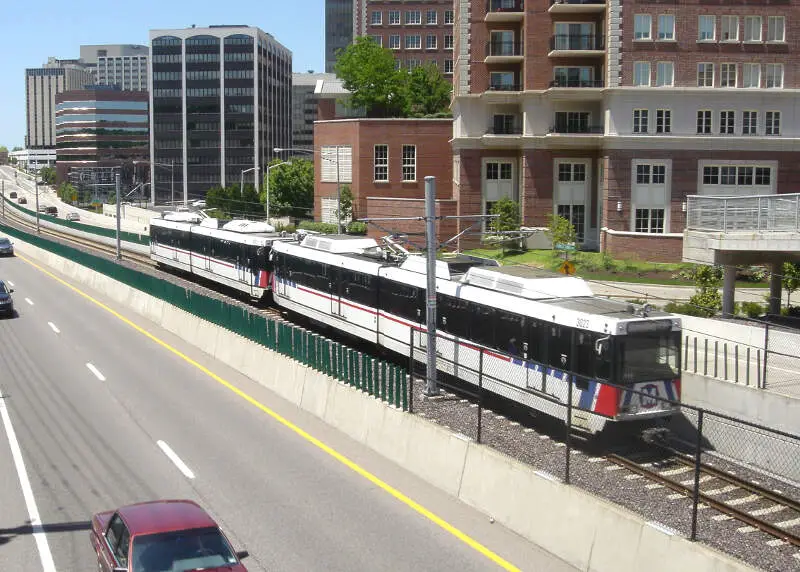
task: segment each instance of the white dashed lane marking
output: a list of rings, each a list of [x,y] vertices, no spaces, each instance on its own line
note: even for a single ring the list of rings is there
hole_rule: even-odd
[[[49,327],[57,334],[60,334],[60,331],[57,326],[53,323],[52,322],[48,322]]]
[[[29,298],[26,297],[25,300],[28,304],[32,306],[34,305],[33,301]]]
[[[189,468],[178,456],[164,440],[160,440],[156,442],[158,446],[164,453],[188,479],[194,479],[195,477],[194,473]]]
[[[86,367],[101,381],[106,381],[105,377],[94,365],[90,363],[86,363]]]

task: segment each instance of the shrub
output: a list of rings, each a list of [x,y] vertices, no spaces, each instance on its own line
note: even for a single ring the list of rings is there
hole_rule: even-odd
[[[353,221],[347,225],[346,233],[354,235],[367,235],[367,224],[363,222]]]
[[[757,302],[742,302],[740,305],[740,310],[742,314],[750,318],[755,318],[760,316],[765,313],[765,306]]]
[[[289,224],[283,225],[278,223],[275,227],[276,232],[281,232],[294,233],[296,230],[296,226],[293,224]]]
[[[317,232],[324,234],[336,234],[338,230],[337,225],[332,223],[328,223],[308,221],[301,221],[297,228],[303,230],[307,230]]]
[[[692,316],[703,317],[707,316],[707,314],[691,303],[685,302],[679,302],[671,301],[665,305],[664,310],[667,312]]]

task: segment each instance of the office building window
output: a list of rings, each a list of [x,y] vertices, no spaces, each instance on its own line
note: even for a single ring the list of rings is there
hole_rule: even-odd
[[[421,10],[409,10],[405,12],[405,25],[421,25]]]
[[[437,49],[437,36],[432,34],[428,34],[426,37],[426,49],[430,50],[434,50]]]
[[[720,87],[736,87],[737,83],[737,65],[733,63],[722,63],[720,66]]]
[[[710,134],[712,127],[712,119],[711,110],[701,110],[697,112],[697,134]]]
[[[656,115],[656,133],[671,133],[671,110],[667,109],[658,109]]]
[[[402,180],[405,182],[409,182],[416,181],[416,145],[402,145]]]
[[[765,117],[765,135],[780,135],[781,111],[767,111]]]
[[[665,208],[637,208],[635,212],[635,232],[650,233],[664,233]]]
[[[664,41],[670,41],[675,39],[675,15],[659,15],[658,20],[658,39]]]
[[[700,15],[698,18],[698,41],[713,41],[715,38],[715,16],[707,15]]]
[[[661,87],[673,86],[674,80],[674,67],[673,62],[658,62],[656,69],[656,86]]]
[[[375,26],[379,26],[382,25],[382,12],[378,11],[372,11],[371,14],[371,25]]]
[[[446,50],[450,50],[454,49],[454,38],[452,34],[446,34],[444,37],[444,49]]]
[[[405,35],[405,49],[421,49],[421,35]]]
[[[374,180],[384,182],[389,180],[388,165],[388,145],[384,144],[374,145]]]
[[[767,42],[785,42],[785,16],[769,16],[767,19]]]
[[[784,72],[783,64],[765,64],[765,88],[783,88],[783,70]]]
[[[744,16],[744,31],[743,40],[746,42],[760,42],[762,38],[762,21],[761,16]]]
[[[634,109],[633,112],[633,133],[647,134],[648,130],[649,111],[646,109]]]
[[[449,25],[455,24],[454,23],[454,11],[452,10],[445,10],[444,13],[444,24]]]
[[[634,62],[634,71],[633,86],[650,86],[650,62],[638,61],[640,62]]]
[[[742,135],[757,135],[758,111],[742,111]]]
[[[395,50],[399,50],[400,48],[400,35],[390,35],[389,38],[389,49]]]
[[[451,59],[445,59],[444,62],[444,73],[447,74],[452,74],[453,72],[453,60]]]
[[[744,63],[743,66],[743,88],[760,88],[760,70],[761,72],[760,64]]]
[[[389,25],[401,25],[400,11],[395,10],[391,10],[390,12],[389,10]]]
[[[729,15],[721,16],[721,35],[720,40],[724,42],[731,42],[738,41],[739,25],[739,20],[738,16]]]
[[[652,17],[647,14],[636,14],[634,18],[634,40],[651,40],[651,33]]]
[[[697,87],[713,87],[714,83],[714,63],[699,63],[697,69]]]
[[[735,133],[735,112],[731,110],[720,111],[720,134],[729,134],[731,135]]]
[[[436,25],[437,23],[437,18],[438,20],[437,14],[438,14],[436,10],[427,10],[426,13],[426,24],[431,25]]]

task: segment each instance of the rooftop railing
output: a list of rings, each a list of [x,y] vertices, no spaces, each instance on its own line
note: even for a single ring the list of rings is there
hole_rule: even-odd
[[[714,197],[693,195],[687,197],[687,230],[733,232],[741,231],[778,232],[800,232],[800,194],[784,194],[782,195],[765,195],[738,197]]]

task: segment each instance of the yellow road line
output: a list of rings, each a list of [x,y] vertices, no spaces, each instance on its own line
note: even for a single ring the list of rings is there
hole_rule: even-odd
[[[477,541],[367,470],[263,404],[245,392],[146,330],[88,294],[23,256],[16,256],[35,268],[106,311],[165,349],[179,357],[271,417],[278,422],[386,492],[458,539],[502,568],[509,571],[519,571],[520,569]]]

